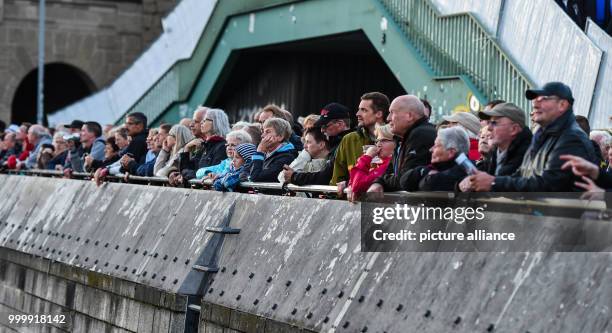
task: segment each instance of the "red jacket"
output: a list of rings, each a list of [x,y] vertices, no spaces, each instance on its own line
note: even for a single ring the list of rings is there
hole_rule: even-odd
[[[366,192],[370,185],[372,185],[376,179],[384,175],[391,159],[391,156],[383,158],[383,162],[380,164],[371,164],[373,158],[368,155],[364,154],[357,161],[349,173],[350,175],[349,186],[351,186],[352,190],[355,195]]]
[[[480,154],[478,151],[478,144],[479,140],[470,138],[470,147],[468,157],[471,161],[476,161],[480,159]]]

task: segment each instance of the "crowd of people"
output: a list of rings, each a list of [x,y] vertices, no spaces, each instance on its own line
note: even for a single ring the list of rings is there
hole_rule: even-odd
[[[591,19],[596,24],[610,35],[612,36],[612,1],[608,0],[554,0],[563,10],[580,28],[584,30],[588,19]]]
[[[392,100],[382,93],[373,92],[362,94],[355,114],[357,121],[356,127],[351,126],[351,109],[339,103],[328,103],[319,113],[296,119],[290,112],[275,105],[267,105],[252,116],[252,122],[239,121],[232,126],[224,110],[199,106],[190,118],[182,119],[178,125],[163,124],[156,128],[147,128],[148,120],[143,113],[130,113],[122,126],[101,125],[96,122],[74,120],[71,124],[48,128],[35,124],[14,124],[1,129],[0,163],[3,169],[39,169],[62,170],[68,178],[72,172],[89,172],[99,184],[109,175],[125,174],[152,177],[166,177],[171,186],[189,186],[191,179],[208,179],[217,191],[241,191],[240,182],[274,182],[299,185],[332,185],[337,187],[337,195],[355,201],[367,192],[420,191],[505,192],[567,192],[578,191],[601,192],[612,189],[612,136],[609,130],[590,130],[587,118],[574,115],[572,90],[562,82],[551,82],[538,89],[528,90],[525,97],[532,101],[531,128],[526,117],[527,113],[514,104],[499,100],[491,101],[478,113],[460,112],[444,117],[442,122],[434,125],[429,120],[432,108],[427,101],[412,95],[399,96]]]

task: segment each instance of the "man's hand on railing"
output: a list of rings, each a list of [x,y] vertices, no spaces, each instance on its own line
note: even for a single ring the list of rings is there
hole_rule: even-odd
[[[168,177],[169,182],[169,186],[170,185],[175,187],[183,184],[183,178],[179,171],[173,171],[175,172],[171,172]]]
[[[105,179],[108,174],[108,169],[106,168],[100,168],[95,171],[94,176],[92,179],[98,187],[103,183]]]
[[[68,179],[72,178],[72,176],[73,170],[70,168],[66,168],[64,169],[63,170],[64,178],[68,178]]]
[[[338,182],[336,186],[337,186],[337,192],[338,198],[343,198],[344,196],[344,192],[346,188],[347,190],[347,182],[345,181],[341,181],[343,182]]]
[[[377,183],[375,183],[371,185],[367,191],[367,192],[374,193],[383,193],[384,191],[384,189],[382,185]]]
[[[293,170],[289,165],[284,165],[283,168],[283,172],[284,178],[286,182],[290,183],[293,175],[295,172],[294,168]]]

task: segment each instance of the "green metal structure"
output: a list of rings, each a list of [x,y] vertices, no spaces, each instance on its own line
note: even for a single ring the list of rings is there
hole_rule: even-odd
[[[178,121],[181,117],[188,116],[197,105],[205,103],[232,68],[232,53],[245,49],[358,31],[362,31],[408,93],[428,98],[434,106],[434,118],[455,111],[478,110],[487,100],[501,98],[514,102],[526,110],[529,106],[523,95],[531,84],[475,18],[469,14],[441,16],[429,0],[310,0],[306,1],[258,0],[254,1],[219,1],[192,57],[176,63],[128,112],[144,112],[154,124]]]

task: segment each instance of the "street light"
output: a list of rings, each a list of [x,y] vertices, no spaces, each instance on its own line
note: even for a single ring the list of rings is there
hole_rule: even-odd
[[[44,95],[43,91],[44,85],[44,67],[45,45],[45,0],[39,0],[39,18],[38,59],[38,74],[37,97],[37,123],[42,125],[44,120],[44,107],[43,103],[44,99]]]

